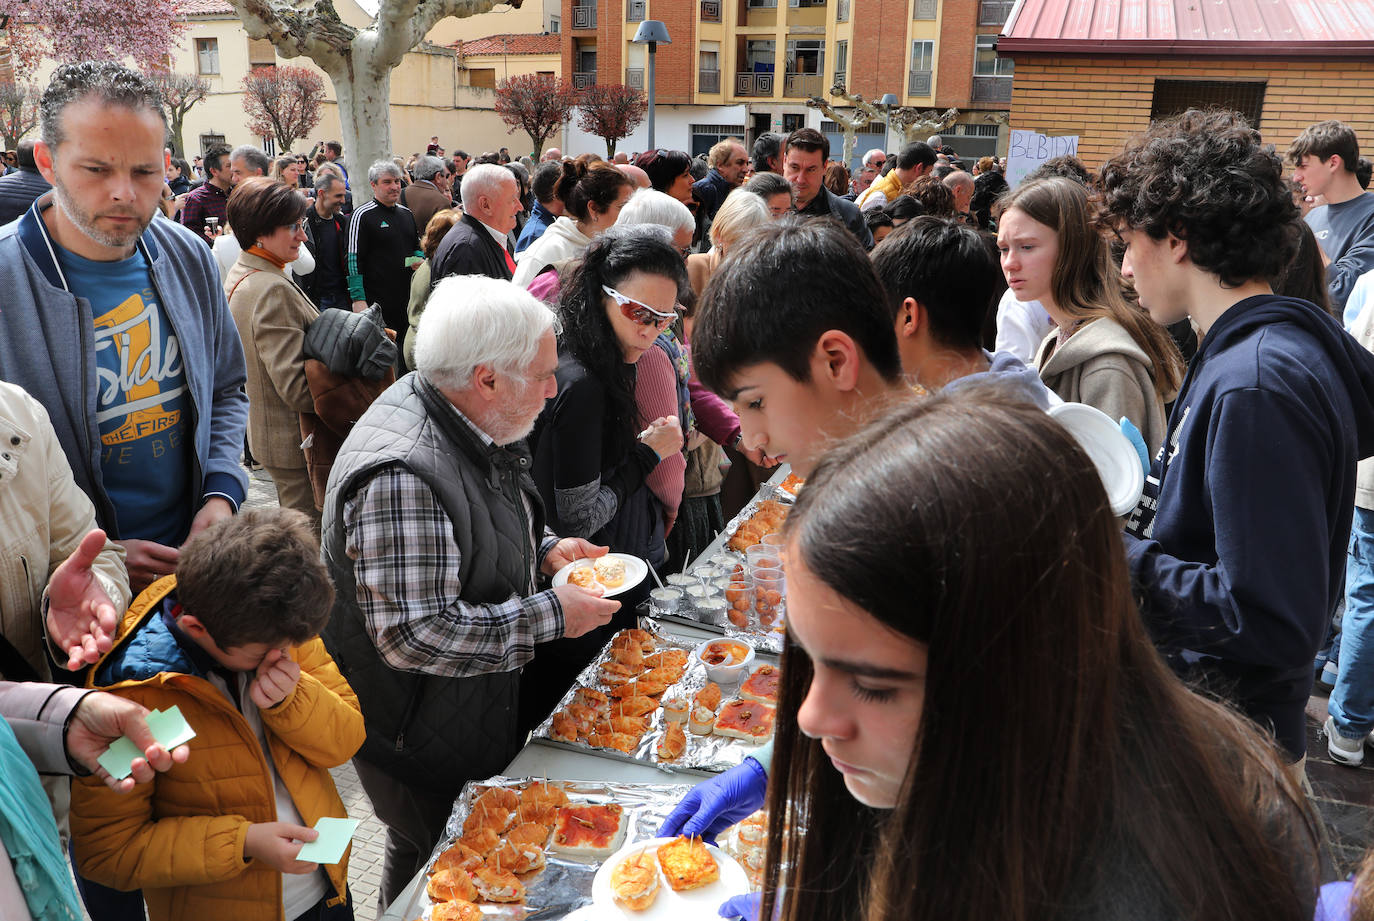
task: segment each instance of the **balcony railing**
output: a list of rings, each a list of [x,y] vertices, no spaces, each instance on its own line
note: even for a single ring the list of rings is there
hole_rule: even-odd
[[[819,95],[822,89],[822,77],[818,74],[801,74],[785,73],[783,96],[788,97],[809,97],[815,95]]]
[[[595,72],[573,72],[573,84],[576,89],[584,89],[588,87],[596,85],[597,81]]]
[[[850,18],[850,12],[851,0],[837,0],[836,9],[836,22],[847,22]]]
[[[750,73],[746,72],[736,74],[736,87],[735,94],[739,96],[760,97],[772,97],[774,88],[774,75],[770,73]]]
[[[580,30],[593,30],[597,28],[597,9],[595,3],[588,3],[584,4],[574,4],[573,9],[573,19],[572,28]]]
[[[711,22],[718,23],[722,21],[722,0],[701,0],[700,7],[700,20],[704,22]]]
[[[625,85],[632,88],[643,90],[645,74],[644,68],[626,68],[625,75]]]
[[[990,76],[974,76],[972,90],[972,100],[976,102],[1010,103],[1012,98],[1012,88],[1013,78],[1009,76],[1004,77]]]
[[[913,18],[917,20],[932,20],[938,18],[938,12],[939,0],[914,0]]]
[[[720,70],[699,70],[699,92],[703,94],[716,94],[720,92]]]
[[[642,22],[646,19],[647,0],[626,0],[626,22]]]
[[[1000,26],[1004,24],[1014,5],[1014,0],[979,0],[978,26]]]
[[[932,91],[932,72],[928,71],[909,71],[908,96],[929,96]]]

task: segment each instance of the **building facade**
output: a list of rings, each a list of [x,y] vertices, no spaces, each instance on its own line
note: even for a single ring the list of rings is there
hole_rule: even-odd
[[[925,109],[960,109],[958,123],[943,136],[963,157],[991,154],[1001,145],[1005,112],[1011,99],[1011,61],[996,56],[996,38],[1013,5],[1009,0],[562,0],[563,76],[577,85],[620,83],[647,89],[647,49],[630,41],[644,19],[663,20],[673,43],[658,46],[656,72],[657,144],[700,153],[724,136],[742,137],[748,144],[763,131],[783,133],[808,125],[828,133],[834,155],[840,148],[840,130],[805,102],[817,95],[841,109],[847,102],[830,91],[838,85],[873,102],[890,92],[904,105]],[[895,147],[880,124],[861,134],[858,156],[869,147]],[[629,152],[647,147],[647,130],[643,126],[620,146]],[[596,138],[584,139],[574,128],[568,148],[596,150]]]

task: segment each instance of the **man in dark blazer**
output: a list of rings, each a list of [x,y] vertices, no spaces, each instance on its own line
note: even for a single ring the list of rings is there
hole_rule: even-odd
[[[790,133],[783,145],[783,176],[793,188],[796,212],[805,217],[833,217],[849,230],[866,250],[873,248],[872,236],[857,205],[838,196],[826,189],[822,183],[829,152],[829,141],[816,129],[803,128]]]
[[[413,182],[403,190],[400,201],[413,213],[419,237],[418,244],[423,250],[423,240],[428,223],[436,212],[453,207],[449,189],[451,176],[442,158],[427,155],[418,159],[412,168]]]
[[[431,275],[433,284],[450,275],[481,275],[504,280],[513,279],[515,267],[509,236],[515,227],[517,215],[522,211],[517,180],[510,171],[496,164],[481,164],[472,168],[465,174],[461,190],[464,217],[445,234],[434,256]]]

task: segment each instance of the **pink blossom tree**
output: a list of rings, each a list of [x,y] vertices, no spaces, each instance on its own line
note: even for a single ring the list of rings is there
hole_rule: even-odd
[[[0,0],[0,14],[9,16],[9,38],[18,71],[29,74],[45,57],[65,63],[83,60],[117,60],[128,57],[146,71],[165,67],[169,54],[187,25],[178,19],[176,0]]]
[[[164,70],[156,70],[149,75],[161,90],[168,113],[170,145],[174,154],[179,157],[185,157],[183,134],[184,120],[190,109],[207,98],[210,88],[209,82],[197,75],[175,73]]]
[[[244,93],[243,106],[250,119],[248,128],[259,137],[274,137],[282,154],[288,153],[296,139],[305,137],[321,121],[321,107],[326,95],[324,81],[317,73],[306,68],[287,65],[256,67],[242,81]]]
[[[0,82],[0,137],[6,150],[14,150],[23,136],[37,126],[39,93],[34,87],[9,81]]]

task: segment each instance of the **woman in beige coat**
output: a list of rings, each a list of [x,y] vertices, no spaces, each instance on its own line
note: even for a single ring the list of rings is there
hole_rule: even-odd
[[[247,369],[246,389],[249,400],[249,441],[254,455],[274,481],[280,505],[307,513],[318,529],[320,517],[314,499],[301,442],[300,414],[315,409],[305,373],[303,346],[306,330],[320,314],[304,293],[287,275],[284,268],[298,257],[305,236],[303,221],[310,204],[301,194],[275,179],[257,177],[241,182],[229,198],[226,216],[242,251],[224,283],[229,306],[244,347]]]
[[[1112,259],[1107,241],[1093,225],[1086,188],[1070,179],[1054,178],[1024,183],[1002,202],[998,228],[998,245],[1008,285],[1019,301],[1039,300],[1056,324],[1039,348],[1034,364],[1046,386],[1066,401],[1092,405],[1115,420],[1129,419],[1140,431],[1151,452],[1162,445],[1167,427],[1164,406],[1177,392],[1185,368],[1180,353],[1166,331],[1125,298],[1120,272]]]

